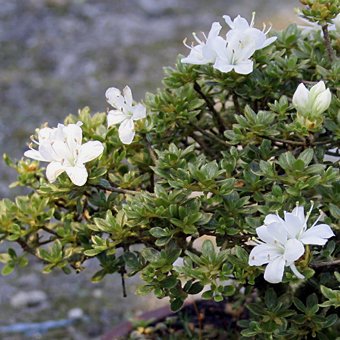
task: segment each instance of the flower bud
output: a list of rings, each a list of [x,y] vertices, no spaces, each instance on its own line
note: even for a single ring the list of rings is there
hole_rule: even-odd
[[[318,127],[322,124],[323,118],[322,114],[327,110],[330,105],[331,101],[331,93],[329,89],[327,89],[323,81],[320,81],[309,90],[301,83],[296,90],[293,96],[293,104],[297,111],[297,121],[309,129],[314,129]]]

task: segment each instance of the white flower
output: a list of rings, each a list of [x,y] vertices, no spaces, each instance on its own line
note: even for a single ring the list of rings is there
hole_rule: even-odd
[[[333,19],[334,27],[335,25],[335,29],[339,34],[340,32],[340,13]]]
[[[70,124],[66,126],[59,123],[57,128],[43,128],[38,131],[38,142],[34,142],[38,145],[38,150],[32,149],[25,152],[25,156],[39,161],[50,162],[46,169],[46,174],[47,178],[50,182],[54,182],[61,173],[66,172],[74,184],[78,186],[82,186],[86,183],[88,175],[86,168],[84,164],[96,158],[102,154],[104,148],[101,142],[97,141],[89,141],[82,145],[82,136],[81,121],[76,124]]]
[[[216,40],[223,39],[218,36],[222,27],[218,22],[214,22],[211,27],[211,28],[207,38],[203,32],[203,35],[206,41],[205,42],[199,39],[195,33],[193,33],[194,38],[199,45],[194,46],[190,46],[186,44],[186,38],[184,41],[185,46],[191,50],[188,56],[181,59],[181,62],[190,64],[201,65],[212,63],[214,63],[217,55],[214,47]]]
[[[123,90],[123,96],[119,89],[112,87],[107,90],[105,95],[108,102],[114,109],[109,112],[107,117],[108,127],[120,123],[119,130],[119,137],[122,143],[127,144],[131,144],[135,134],[134,127],[134,121],[142,119],[146,117],[146,108],[141,104],[133,105],[133,100],[131,90],[127,85]]]
[[[249,256],[249,265],[258,266],[268,263],[264,277],[268,282],[275,283],[281,282],[283,275],[285,266],[289,266],[295,275],[299,278],[305,278],[297,270],[295,266],[294,261],[298,260],[304,253],[304,245],[324,245],[330,237],[335,235],[329,226],[325,224],[317,224],[321,216],[316,221],[308,230],[307,223],[312,207],[306,218],[304,212],[304,208],[298,206],[290,213],[284,211],[284,219],[277,215],[271,214],[267,215],[264,222],[264,225],[256,229],[257,234],[261,241],[253,249]]]
[[[278,283],[282,281],[285,266],[289,266],[296,276],[300,278],[304,278],[297,270],[294,263],[297,260],[303,255],[305,250],[303,244],[299,241],[295,239],[288,239],[288,234],[285,228],[284,229],[280,223],[274,222],[268,225],[264,225],[256,229],[257,234],[261,241],[260,243],[253,248],[249,256],[249,265],[254,266],[260,266],[264,264],[267,264],[264,275],[265,280],[271,283]]]
[[[331,93],[329,89],[326,89],[325,85],[323,81],[320,81],[309,90],[308,90],[303,83],[300,83],[295,92],[292,101],[299,114],[306,116],[309,118],[314,118],[321,115],[325,111],[327,110],[330,105],[331,101]]]
[[[321,214],[311,227],[307,229],[307,224],[311,211],[310,211],[305,218],[304,208],[298,205],[291,213],[287,212],[284,212],[284,220],[280,223],[285,223],[285,227],[288,233],[289,238],[294,238],[300,241],[306,245],[325,245],[329,238],[334,236],[333,232],[329,225],[325,224],[317,224],[322,215]]]
[[[237,73],[242,74],[250,74],[253,70],[253,61],[249,59],[255,51],[255,44],[251,41],[244,41],[241,33],[240,36],[234,35],[231,40],[227,41],[223,39],[216,41],[215,46],[217,57],[213,67],[218,70],[225,73],[229,72],[233,70]]]
[[[222,16],[231,29],[226,36],[226,40],[220,39],[214,41],[214,46],[217,56],[215,63],[213,67],[222,72],[229,72],[233,69],[236,73],[243,74],[250,74],[253,70],[253,61],[250,59],[255,51],[266,47],[275,41],[277,37],[266,38],[266,34],[270,31],[270,27],[266,32],[265,28],[261,31],[253,27],[254,23],[255,13],[254,13],[250,24],[245,19],[238,15],[233,21],[228,15]]]
[[[243,18],[239,15],[233,20],[227,15],[222,16],[231,29],[227,34],[227,41],[229,41],[241,36],[244,45],[250,43],[254,44],[255,50],[263,49],[273,43],[278,37],[272,37],[267,39],[266,36],[270,31],[271,27],[266,31],[266,25],[264,25],[262,31],[254,27],[255,13],[253,11],[252,18],[250,25],[245,18]]]

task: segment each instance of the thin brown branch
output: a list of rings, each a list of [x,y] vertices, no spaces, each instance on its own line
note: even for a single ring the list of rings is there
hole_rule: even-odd
[[[134,195],[140,193],[140,192],[132,190],[118,188],[116,187],[110,186],[94,185],[94,187],[104,190],[108,191],[113,192],[124,194],[129,194]]]
[[[335,58],[334,53],[334,52],[332,48],[330,39],[328,29],[328,24],[326,24],[322,26],[322,28],[325,44],[327,51],[329,59],[332,63]]]
[[[215,110],[214,105],[210,98],[209,98],[204,94],[200,85],[196,82],[194,84],[194,89],[201,97],[206,103],[206,104],[213,116],[220,134],[224,135],[223,134],[226,129],[222,118],[219,113]]]
[[[238,99],[237,95],[234,92],[232,95],[232,99],[233,101],[236,114],[240,115],[241,113],[241,109]]]
[[[281,139],[269,136],[267,136],[259,135],[259,137],[271,140],[271,141],[278,142],[286,144],[294,145],[299,146],[306,146],[306,143],[302,142],[289,140],[285,139]]]
[[[58,236],[58,234],[53,230],[45,226],[41,226],[41,230],[42,229],[47,232],[55,236]]]
[[[231,144],[221,139],[215,135],[213,134],[209,131],[205,130],[201,128],[197,125],[193,123],[192,122],[192,126],[197,130],[207,137],[214,140],[222,145],[226,147],[229,147]]]
[[[152,160],[155,165],[157,161],[157,157],[156,153],[153,148],[149,141],[148,141],[145,136],[145,141],[147,148],[148,151],[151,159],[152,159]]]
[[[325,262],[319,262],[310,264],[310,267],[315,268],[327,267],[331,267],[336,266],[340,264],[340,259],[337,260]]]
[[[201,149],[208,153],[212,152],[211,151],[204,141],[198,136],[194,133],[190,136],[200,145]]]

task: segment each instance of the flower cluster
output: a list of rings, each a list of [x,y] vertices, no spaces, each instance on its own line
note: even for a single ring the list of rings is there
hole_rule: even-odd
[[[193,35],[198,45],[194,46],[189,46],[184,42],[187,47],[191,50],[189,55],[181,60],[184,63],[195,64],[197,65],[212,64],[214,68],[222,72],[226,73],[233,70],[237,73],[242,74],[250,74],[253,70],[253,62],[251,58],[255,51],[265,48],[275,41],[276,37],[267,38],[266,36],[270,30],[265,31],[265,26],[262,31],[253,27],[255,15],[254,13],[250,24],[243,18],[239,15],[233,20],[227,15],[223,16],[224,20],[230,28],[225,39],[218,35],[223,27],[217,22],[213,22],[207,38],[204,34],[205,42],[199,39],[195,33]]]
[[[81,127],[82,123],[78,122],[77,124],[70,124],[66,126],[59,123],[57,128],[50,128],[46,127],[39,130],[38,135],[38,142],[34,141],[38,146],[38,150],[32,148],[24,153],[25,156],[39,161],[49,162],[46,171],[47,178],[50,182],[54,182],[63,172],[67,173],[73,183],[78,186],[82,186],[86,183],[88,175],[87,170],[84,164],[98,157],[103,153],[104,147],[102,143],[98,141],[90,141],[82,144],[82,131]]]
[[[260,266],[264,264],[268,264],[265,271],[264,276],[265,280],[271,283],[278,283],[282,281],[285,266],[289,266],[294,274],[301,279],[305,278],[297,269],[294,263],[305,253],[304,245],[324,245],[334,234],[330,227],[326,224],[317,224],[321,216],[321,214],[311,227],[307,229],[307,222],[311,211],[305,216],[303,207],[298,206],[290,213],[284,211],[284,219],[277,215],[271,214],[267,215],[265,219],[264,224],[256,229],[257,234],[261,241],[257,241],[258,244],[253,248],[249,256],[249,265],[254,266]]]

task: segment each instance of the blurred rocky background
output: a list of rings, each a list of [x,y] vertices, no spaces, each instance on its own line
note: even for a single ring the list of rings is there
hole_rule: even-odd
[[[52,126],[62,121],[67,114],[77,112],[78,108],[88,105],[94,111],[105,111],[107,106],[104,95],[106,89],[111,86],[122,88],[128,83],[137,99],[142,99],[147,91],[152,91],[161,86],[162,66],[174,64],[178,53],[187,54],[188,50],[181,43],[186,36],[191,42],[191,32],[209,31],[211,23],[218,20],[222,23],[222,15],[227,14],[234,16],[240,14],[250,19],[252,10],[257,12],[256,23],[259,28],[264,20],[278,30],[296,19],[293,9],[300,4],[295,0],[121,0],[0,0],[0,154],[6,153],[15,158],[20,158],[27,147],[26,143],[36,127],[45,122]],[[7,277],[0,277],[0,339],[94,339],[118,322],[143,310],[159,306],[160,302],[150,298],[136,298],[133,293],[137,283],[134,279],[129,286],[129,298],[122,298],[120,278],[115,276],[106,278],[102,283],[94,285],[89,282],[90,273],[72,274],[66,277],[63,273],[40,274],[41,266],[32,259],[29,267],[14,273]],[[46,325],[20,334],[11,335],[4,326],[17,325],[21,322],[44,322],[50,320],[75,320],[79,321],[66,323],[63,327],[43,333]],[[9,197],[13,195],[7,185],[16,178],[14,173],[1,164],[0,197]]]

